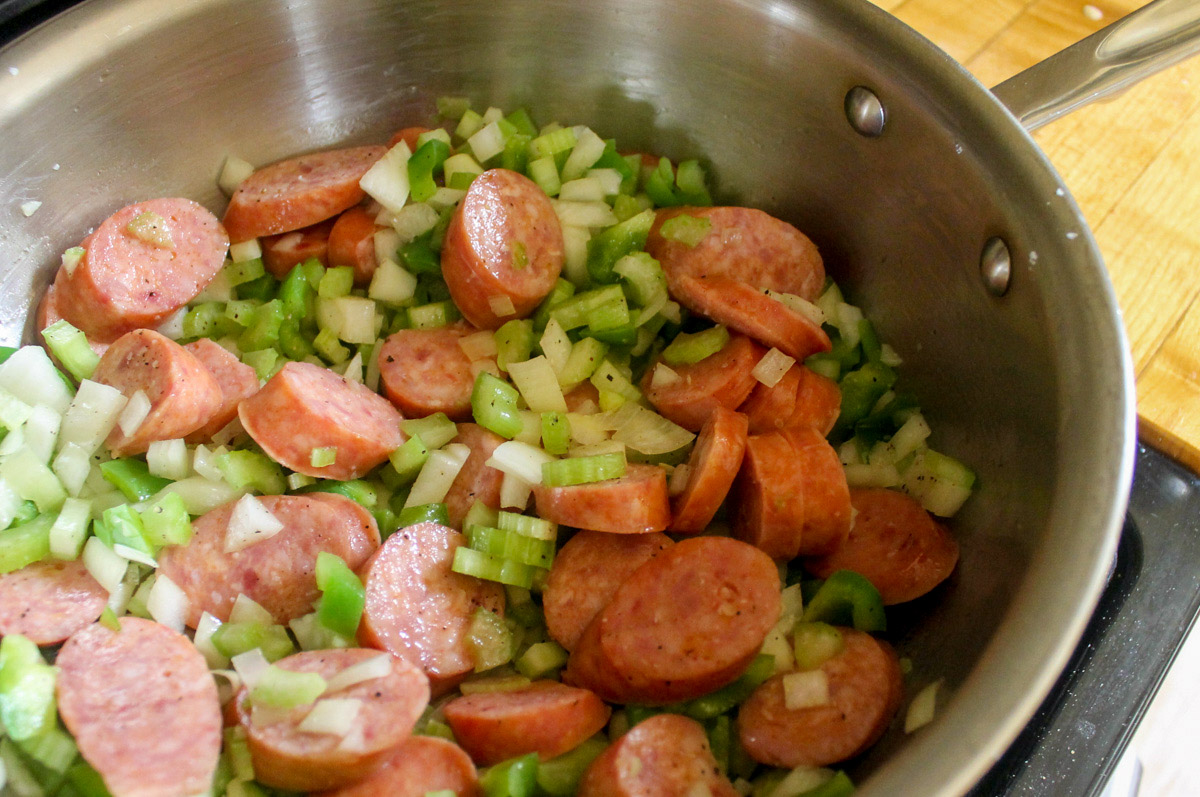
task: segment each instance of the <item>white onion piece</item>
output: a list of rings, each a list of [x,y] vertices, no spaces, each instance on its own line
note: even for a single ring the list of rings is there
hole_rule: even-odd
[[[181,307],[158,326],[157,330],[159,333],[172,340],[177,340],[183,337],[184,329],[183,323],[188,311],[186,307]]]
[[[651,380],[650,387],[655,389],[669,385],[681,380],[681,378],[678,373],[665,364],[660,362],[656,366],[652,375]]]
[[[349,733],[358,719],[362,706],[362,700],[353,698],[325,698],[317,701],[296,728],[300,732],[344,737]]]
[[[396,263],[393,258],[395,250],[393,254],[380,260],[369,285],[367,295],[370,299],[392,305],[404,304],[414,296],[418,283],[416,276],[412,274]]]
[[[610,430],[604,422],[605,418],[597,413],[569,412],[567,416],[568,425],[570,429],[571,439],[579,445],[591,445],[603,442],[609,438]]]
[[[767,295],[783,304],[793,311],[806,317],[819,327],[826,321],[825,312],[817,305],[795,294],[766,290]]]
[[[130,562],[115,553],[97,537],[90,537],[85,543],[82,556],[85,567],[91,576],[110,594],[118,590]]]
[[[31,407],[42,404],[61,415],[66,411],[72,400],[70,390],[63,381],[46,352],[41,347],[32,345],[19,348],[0,367],[0,386]]]
[[[555,457],[541,449],[524,442],[510,440],[498,445],[485,464],[506,474],[513,474],[532,484],[542,483],[542,464],[556,460]]]
[[[51,468],[70,496],[78,496],[83,489],[92,465],[89,452],[78,445],[72,443],[64,446],[51,464]]]
[[[241,422],[239,417],[235,416],[230,422],[223,427],[211,435],[211,442],[219,446],[224,446],[228,445],[240,435],[244,434],[245,430]]]
[[[498,378],[502,378],[500,370],[495,360],[490,358],[485,358],[471,361],[470,366],[473,379],[477,378],[481,372],[486,372]]]
[[[564,248],[564,262],[562,274],[563,278],[576,284],[587,284],[590,279],[587,270],[587,249],[591,234],[587,227],[569,226],[563,224],[562,229]]]
[[[407,145],[402,140],[394,146],[362,176],[359,182],[360,187],[369,195],[392,213],[399,213],[407,201],[410,189],[407,164],[411,154]]]
[[[828,677],[824,671],[818,670],[790,673],[782,677],[782,684],[784,689],[785,705],[788,710],[794,710],[824,705],[830,703],[830,697]]]
[[[532,489],[534,484],[513,473],[505,473],[502,479],[500,493],[500,507],[506,509],[515,509],[522,513],[528,504]]]
[[[243,684],[247,690],[252,690],[262,676],[270,666],[260,647],[232,656],[231,664],[241,679]]]
[[[380,353],[384,340],[377,340],[373,346],[368,358],[364,379],[364,385],[374,392],[379,392],[381,374],[379,365]]]
[[[773,628],[765,637],[760,653],[773,656],[775,661],[773,674],[792,671],[795,664],[793,647],[784,633],[777,628]]]
[[[118,543],[114,543],[112,547],[112,551],[119,556],[129,561],[144,565],[153,568],[157,568],[157,562],[151,557],[143,552],[129,546]]]
[[[501,153],[504,149],[504,136],[497,123],[493,122],[485,125],[472,135],[467,141],[471,151],[479,162],[483,162]]]
[[[621,184],[623,180],[621,173],[612,168],[591,168],[586,175],[599,181],[606,197],[615,195],[619,193]]]
[[[194,515],[201,515],[219,506],[247,494],[247,490],[243,488],[235,488],[222,481],[213,481],[197,476],[170,483],[153,498],[156,500],[169,492],[180,495],[189,514]]]
[[[488,304],[493,313],[499,318],[506,318],[516,315],[516,309],[512,300],[509,296],[501,294],[502,295],[493,295],[488,298]]]
[[[393,262],[402,243],[398,234],[395,230],[389,227],[385,227],[376,231],[373,237],[373,243],[376,255],[376,262],[381,264],[389,260]]]
[[[127,401],[126,397],[116,388],[84,378],[64,415],[59,437],[59,445],[76,444],[89,453],[94,452],[113,429]]]
[[[625,444],[615,440],[604,440],[597,443],[585,445],[579,445],[569,448],[567,454],[569,458],[596,456],[615,453],[623,455],[627,453]]]
[[[143,390],[138,389],[129,399],[119,417],[117,423],[124,435],[131,436],[136,432],[151,410],[151,403]]]
[[[806,766],[800,766],[788,773],[776,786],[771,792],[772,797],[776,795],[799,795],[817,788],[823,785],[833,777],[835,773],[829,769]]]
[[[470,448],[462,444],[450,444],[441,449],[431,452],[413,484],[404,506],[407,507],[442,502],[470,453]]]
[[[582,201],[586,202],[597,201],[603,201],[605,197],[605,187],[599,179],[589,176],[563,182],[558,195],[560,200],[567,201]]]
[[[470,361],[486,358],[494,358],[498,351],[493,330],[482,330],[459,338],[458,343],[460,348]]]
[[[0,528],[9,528],[23,504],[23,500],[9,483],[0,477]]]
[[[943,680],[939,679],[923,688],[912,700],[906,714],[904,729],[906,733],[910,733],[930,723],[933,719],[935,714],[937,694]]]
[[[458,203],[465,195],[467,191],[460,189],[452,189],[445,187],[439,187],[428,201],[428,204],[435,208],[439,212]]]
[[[672,472],[668,481],[668,489],[669,495],[673,497],[682,493],[686,487],[691,474],[691,467],[685,463],[676,466]]]
[[[107,606],[113,613],[119,617],[125,614],[127,607],[135,593],[140,581],[140,570],[136,567],[128,567],[116,590],[110,593]]]
[[[383,653],[371,658],[361,661],[342,670],[327,680],[325,694],[331,694],[363,682],[385,677],[391,673],[393,669],[391,654]]]
[[[169,440],[155,441],[150,444],[146,453],[146,460],[150,474],[174,481],[188,477],[190,470],[190,463],[186,444],[182,438]]]
[[[227,704],[240,690],[242,683],[241,679],[236,672],[228,668],[228,660],[226,659],[224,664],[215,666],[210,662],[210,673],[217,682],[218,698],[221,705]]]
[[[41,462],[50,463],[61,427],[61,415],[45,405],[36,405],[31,409],[30,413],[23,426],[26,447],[30,449]]]
[[[193,640],[193,644],[204,657],[210,670],[213,670],[215,675],[229,666],[229,659],[220,653],[212,642],[211,637],[222,624],[216,617],[205,611],[201,616],[196,628]],[[225,676],[232,679],[238,677],[231,672]],[[237,682],[240,686],[240,678]]]
[[[364,383],[363,362],[361,352],[356,352],[354,356],[348,361],[342,374],[343,378],[348,382],[360,384]]]
[[[615,411],[608,414],[607,424],[614,430],[613,437],[623,442],[630,448],[647,455],[665,454],[679,449],[693,441],[696,435],[660,415],[633,402],[627,402]]]
[[[66,498],[56,519],[49,532],[50,553],[56,558],[64,560],[73,560],[78,558],[84,545],[90,522],[92,502],[75,498]]]
[[[243,495],[235,505],[228,523],[225,537],[224,552],[229,553],[236,552],[269,538],[280,532],[285,527],[258,499],[251,495]]]
[[[147,599],[147,611],[155,621],[178,632],[183,632],[189,607],[189,601],[186,593],[167,576],[159,573],[155,579],[154,584]]]
[[[245,179],[251,175],[255,170],[252,164],[242,158],[230,155],[226,157],[218,179],[218,186],[227,196],[231,196]]]
[[[366,746],[363,723],[355,723],[348,733],[344,736],[341,742],[336,749],[341,752],[349,752],[354,753],[366,751]]]
[[[539,343],[544,354],[549,361],[556,374],[560,374],[566,366],[573,346],[567,334],[557,319],[551,318],[548,322]]]
[[[508,365],[509,376],[525,401],[530,410],[536,413],[549,412],[567,412],[567,406],[554,369],[547,357],[542,354],[522,362],[515,362]]]
[[[210,450],[206,445],[199,445],[194,449],[192,468],[198,476],[211,481],[218,482],[223,481],[223,474],[215,463],[216,457],[226,452],[224,448]]]
[[[229,614],[228,623],[250,623],[268,626],[274,624],[274,619],[269,611],[243,593],[239,593],[236,598]]]
[[[796,360],[780,351],[776,348],[772,347],[759,361],[752,370],[752,374],[757,381],[769,387],[774,387],[783,377],[786,372],[795,364]]]

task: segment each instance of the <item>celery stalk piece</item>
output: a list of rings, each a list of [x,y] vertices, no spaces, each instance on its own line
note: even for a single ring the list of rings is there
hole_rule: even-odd
[[[718,325],[693,334],[681,333],[662,351],[664,361],[673,366],[697,363],[722,350],[730,339],[730,334],[724,326]]]
[[[530,753],[523,756],[499,763],[483,771],[480,776],[480,784],[486,797],[532,797],[536,792],[536,779],[539,766],[537,753]]]
[[[536,782],[539,789],[552,797],[567,797],[575,793],[586,769],[607,747],[607,742],[600,738],[592,738],[585,741],[570,751],[548,761],[542,762],[537,767]]]
[[[456,425],[442,411],[431,415],[417,419],[409,419],[402,421],[401,426],[402,431],[411,438],[419,437],[422,443],[430,449],[438,449],[450,442],[458,434]]]
[[[298,672],[287,670],[271,665],[261,676],[250,691],[250,703],[278,708],[294,708],[312,703],[326,690],[326,680],[316,672]]]
[[[455,552],[452,569],[455,572],[501,583],[528,588],[532,586],[536,568],[516,561],[507,560],[466,547],[459,547]]]
[[[40,512],[51,512],[57,510],[67,498],[66,490],[51,469],[44,463],[28,448],[22,447],[7,457],[0,465],[0,476],[21,498],[34,502]]]
[[[77,381],[91,377],[100,358],[89,345],[85,334],[65,320],[59,320],[42,331],[42,336],[54,355]]]
[[[99,467],[104,479],[121,491],[129,501],[145,501],[170,484],[171,480],[151,475],[147,464],[140,459],[126,458],[101,463]]]
[[[485,428],[508,439],[516,437],[522,431],[523,423],[517,407],[519,394],[515,388],[489,373],[481,371],[476,379],[472,394],[472,410],[475,421]]]
[[[20,634],[9,634],[0,641],[0,722],[9,737],[18,742],[36,737],[54,727],[56,712],[55,692],[56,670],[44,661],[35,643]]]
[[[190,540],[193,532],[188,512],[183,500],[177,493],[164,493],[139,512],[145,537],[152,546],[159,548],[171,545],[186,545]],[[63,515],[68,511],[64,504]]]
[[[567,458],[545,463],[542,467],[542,483],[554,487],[591,483],[622,477],[626,472],[626,458],[623,452],[593,456]]]
[[[424,522],[432,522],[447,525],[449,521],[448,511],[445,503],[440,502],[413,506],[402,509],[398,517],[399,528],[402,528]],[[464,528],[467,525],[464,520]]]

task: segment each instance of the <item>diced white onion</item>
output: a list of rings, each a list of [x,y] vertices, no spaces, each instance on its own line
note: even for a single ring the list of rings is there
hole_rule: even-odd
[[[862,311],[856,307],[841,301],[836,308],[836,316],[830,319],[839,330],[847,346],[852,348],[860,342],[859,322],[864,318]]]
[[[412,299],[418,284],[417,277],[406,270],[389,257],[380,261],[372,277],[367,294],[370,299],[391,305],[400,305]]]
[[[49,463],[55,448],[61,425],[61,415],[50,408],[43,405],[34,406],[24,424],[25,444],[37,457],[43,463]]]
[[[0,367],[0,386],[29,406],[44,405],[61,415],[65,412],[72,401],[71,391],[63,381],[49,357],[41,347],[29,345],[18,348]]]
[[[147,600],[147,610],[153,620],[182,634],[189,606],[189,601],[185,592],[163,573],[158,573]]]
[[[151,403],[144,391],[139,389],[132,395],[118,418],[118,425],[124,435],[131,436],[136,432],[151,410]]]
[[[212,434],[211,438],[211,442],[221,447],[228,445],[234,441],[239,436],[246,432],[241,422],[239,417],[235,416],[230,422],[223,427]]]
[[[839,459],[843,466],[863,463],[858,446],[858,441],[854,438],[850,438],[843,443],[837,448]]]
[[[556,318],[550,318],[547,324],[539,343],[544,354],[556,374],[561,374],[569,359],[572,344],[567,334]]]
[[[536,447],[540,445],[541,439],[541,414],[527,409],[525,410],[520,410],[519,414],[522,424],[521,430],[514,436],[514,440]]]
[[[587,270],[587,258],[588,242],[591,237],[591,232],[585,227],[563,225],[562,230],[564,246],[564,257],[563,274],[564,278],[578,286],[583,286],[588,284],[590,280]]]
[[[780,302],[792,310],[806,317],[818,326],[826,322],[826,315],[820,307],[795,294],[767,290],[765,294]]]
[[[773,628],[769,631],[764,640],[761,650],[762,654],[774,656],[775,664],[773,674],[785,673],[791,671],[794,666],[794,656],[793,647],[784,633],[777,628]]]
[[[431,452],[413,484],[404,508],[442,502],[470,453],[470,448],[462,444],[450,444],[441,449]]]
[[[668,301],[659,312],[669,322],[675,324],[681,323],[682,318],[680,305],[676,302],[672,301]]]
[[[485,358],[494,358],[498,352],[494,332],[490,330],[482,330],[459,338],[458,343],[460,348],[470,361]]]
[[[348,361],[343,371],[342,376],[349,382],[360,384],[364,382],[363,369],[363,365],[361,352],[356,352],[354,356]]]
[[[343,737],[349,732],[357,721],[362,705],[362,700],[351,698],[325,698],[317,701],[305,717],[297,726],[297,730],[304,733],[320,734]]]
[[[192,469],[201,477],[213,481],[219,481],[223,480],[223,474],[216,465],[216,458],[222,454],[226,453],[223,447],[213,450],[204,445],[197,445],[193,453]]]
[[[679,374],[664,363],[660,362],[656,366],[652,374],[650,386],[655,389],[669,385],[680,380]]]
[[[795,363],[795,359],[785,354],[773,346],[759,361],[752,370],[752,374],[757,381],[769,387],[773,387],[782,379],[784,375]]]
[[[21,203],[19,207],[23,215],[27,217],[31,217],[41,207],[43,203],[37,200],[30,200]]]
[[[172,340],[178,340],[183,337],[184,330],[183,325],[184,319],[188,311],[186,307],[181,307],[158,326],[157,330],[159,333]]]
[[[500,493],[500,507],[506,509],[516,509],[523,512],[528,504],[533,487],[532,483],[513,473],[505,473],[502,479]]]
[[[11,525],[22,505],[23,501],[14,489],[4,480],[0,477],[0,529],[6,529]]]
[[[504,136],[496,122],[488,123],[466,140],[476,159],[482,163],[503,152],[505,144]]]
[[[409,204],[405,206],[398,212],[392,215],[389,221],[390,225],[397,234],[399,244],[405,244],[432,229],[439,222],[439,215],[437,210],[426,202]],[[394,257],[395,248],[392,252]]]
[[[881,345],[880,362],[883,364],[893,368],[899,367],[903,362],[903,360],[893,347],[886,343]]]
[[[386,652],[371,658],[363,660],[340,671],[327,680],[325,694],[333,694],[360,683],[385,677],[391,673],[393,669],[392,656]]]
[[[155,441],[150,444],[146,453],[146,458],[149,474],[173,480],[185,479],[190,473],[189,453],[182,437],[170,440]]]
[[[93,536],[87,539],[83,550],[82,557],[85,567],[91,576],[110,594],[118,589],[129,565],[128,561],[115,553],[98,538]]]
[[[912,700],[906,713],[904,729],[906,733],[910,733],[930,723],[935,715],[937,694],[943,680],[939,679],[923,688]]]
[[[0,424],[11,432],[20,430],[33,411],[33,407],[22,401],[8,391],[0,387]]]
[[[611,226],[619,221],[608,204],[603,201],[587,202],[551,200],[554,209],[563,227],[601,228]]]
[[[156,560],[144,552],[120,543],[114,543],[112,547],[113,552],[125,559],[132,562],[154,568],[158,566]]]
[[[67,249],[61,257],[61,267],[66,272],[67,276],[71,276],[81,260],[85,252],[84,248],[76,246]]]
[[[623,179],[621,173],[612,168],[593,168],[588,171],[588,177],[596,179],[600,182],[605,197],[619,194],[621,185]]]
[[[394,260],[401,245],[400,237],[393,228],[387,227],[374,232],[373,240],[377,264],[388,260]]]
[[[428,201],[431,206],[440,211],[457,204],[465,195],[467,191],[460,189],[453,189],[445,187],[439,187]]]
[[[341,742],[336,749],[340,752],[360,753],[366,751],[366,743],[363,723],[355,723],[349,732],[343,737]]]
[[[262,676],[268,669],[270,665],[260,647],[232,656],[231,663],[247,690],[252,690]]]
[[[242,682],[240,676],[233,670],[229,668],[228,658],[220,657],[225,663],[214,666],[210,663],[210,673],[217,682],[218,698],[220,704],[224,706],[236,695],[241,688]]]
[[[226,157],[218,179],[218,186],[227,196],[231,196],[245,179],[255,172],[254,167],[247,160],[231,155]]]
[[[488,301],[489,306],[493,313],[499,318],[505,318],[517,315],[515,306],[510,296],[503,294],[489,296]]]
[[[359,185],[365,192],[391,212],[398,213],[403,207],[409,195],[409,185],[407,163],[411,155],[410,148],[401,140],[369,169],[360,180]]]
[[[828,675],[820,669],[816,670],[790,673],[783,676],[782,683],[784,689],[785,705],[787,709],[794,710],[829,704],[830,698]]]
[[[885,488],[897,486],[901,483],[902,479],[895,465],[890,462],[880,462],[869,464],[859,463],[842,466],[844,471],[848,486],[855,488]]]
[[[560,201],[581,201],[588,202],[603,201],[606,197],[604,184],[598,179],[590,176],[564,182],[560,188],[559,197]]]
[[[193,644],[204,656],[210,670],[221,670],[229,666],[229,659],[220,653],[212,642],[212,635],[223,623],[205,610],[202,614],[194,635]]]
[[[675,467],[668,481],[668,489],[669,495],[673,497],[682,493],[686,487],[691,474],[691,466],[685,463]]]
[[[613,438],[622,441],[630,448],[647,455],[663,454],[678,450],[694,440],[695,435],[660,415],[633,402],[628,402],[609,415],[608,422],[613,430]]]
[[[233,300],[233,287],[226,270],[222,269],[215,276],[200,292],[193,300],[194,303],[213,302],[227,302]]]
[[[568,449],[567,456],[574,458],[579,457],[598,456],[615,453],[620,454],[626,454],[626,448],[625,444],[612,439],[586,445],[579,445],[573,446]]]
[[[800,584],[794,584],[785,588],[781,592],[781,609],[780,618],[775,626],[786,635],[790,635],[803,614],[803,599]]]
[[[376,327],[375,323],[376,305],[374,301],[368,298],[353,296],[344,296],[321,303],[325,306],[335,305],[340,324],[333,330],[342,341],[355,344],[368,344],[376,341]]]
[[[231,244],[229,251],[230,260],[235,263],[240,263],[256,259],[262,257],[262,250],[258,239],[254,238],[245,241]],[[296,244],[303,237],[300,233],[293,233],[296,237]]]
[[[115,426],[118,418],[128,401],[117,388],[84,379],[64,415],[59,437],[59,445],[64,448],[68,444],[75,444],[90,454],[95,451]]]
[[[506,474],[510,473],[532,484],[539,484],[542,480],[542,464],[556,460],[555,457],[541,449],[524,442],[510,440],[498,445],[485,464]]]
[[[225,554],[239,551],[254,544],[270,538],[281,531],[285,527],[258,499],[251,495],[244,495],[234,506],[226,530],[224,545]]]
[[[914,413],[901,426],[888,443],[891,461],[895,462],[900,460],[917,450],[923,445],[931,433],[931,429],[921,413]]]
[[[610,428],[604,423],[605,418],[597,414],[588,414],[569,412],[567,418],[572,440],[581,445],[593,445],[609,439]]]
[[[79,557],[85,541],[90,521],[91,503],[87,501],[74,498],[67,498],[49,532],[50,553],[56,558],[64,560],[73,560]]]
[[[138,567],[129,567],[115,590],[110,593],[107,603],[108,608],[119,617],[125,614],[128,606],[138,587],[140,576]]]
[[[250,623],[268,626],[274,624],[274,619],[269,611],[243,593],[239,593],[236,598],[229,614],[228,623]]]
[[[478,378],[479,374],[485,372],[497,377],[501,379],[501,372],[498,365],[494,359],[488,358],[471,361],[470,366],[473,379]]]
[[[547,357],[543,354],[522,362],[510,363],[508,367],[508,373],[530,410],[537,413],[548,412],[567,412],[567,406],[554,369]]]
[[[379,362],[381,350],[384,340],[377,340],[371,350],[366,366],[364,385],[374,392],[378,392],[381,378]]]
[[[589,128],[582,126],[575,126],[576,142],[563,166],[562,173],[562,178],[564,182],[576,179],[586,174],[588,170],[602,156],[606,146],[605,141]]]

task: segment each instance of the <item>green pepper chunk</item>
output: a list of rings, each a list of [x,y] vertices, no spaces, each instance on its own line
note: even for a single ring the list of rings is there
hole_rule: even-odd
[[[316,565],[316,584],[323,594],[318,609],[318,621],[327,628],[348,638],[354,638],[360,623],[365,602],[365,590],[362,582],[339,556],[323,551],[318,554]]]
[[[837,626],[851,625],[858,630],[868,632],[886,631],[886,616],[882,600],[878,591],[864,576],[850,570],[840,570],[833,573],[807,602],[803,618],[804,622],[821,622]]]
[[[480,777],[480,784],[486,797],[533,797],[536,790],[538,765],[538,757],[536,753],[528,754],[502,762],[486,769]]]

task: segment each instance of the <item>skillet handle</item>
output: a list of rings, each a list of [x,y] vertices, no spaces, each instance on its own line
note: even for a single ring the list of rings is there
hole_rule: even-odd
[[[1086,104],[1117,92],[1200,51],[1200,3],[1195,0],[1156,0],[1105,28],[996,86],[992,91],[1027,130],[1031,131]]]

